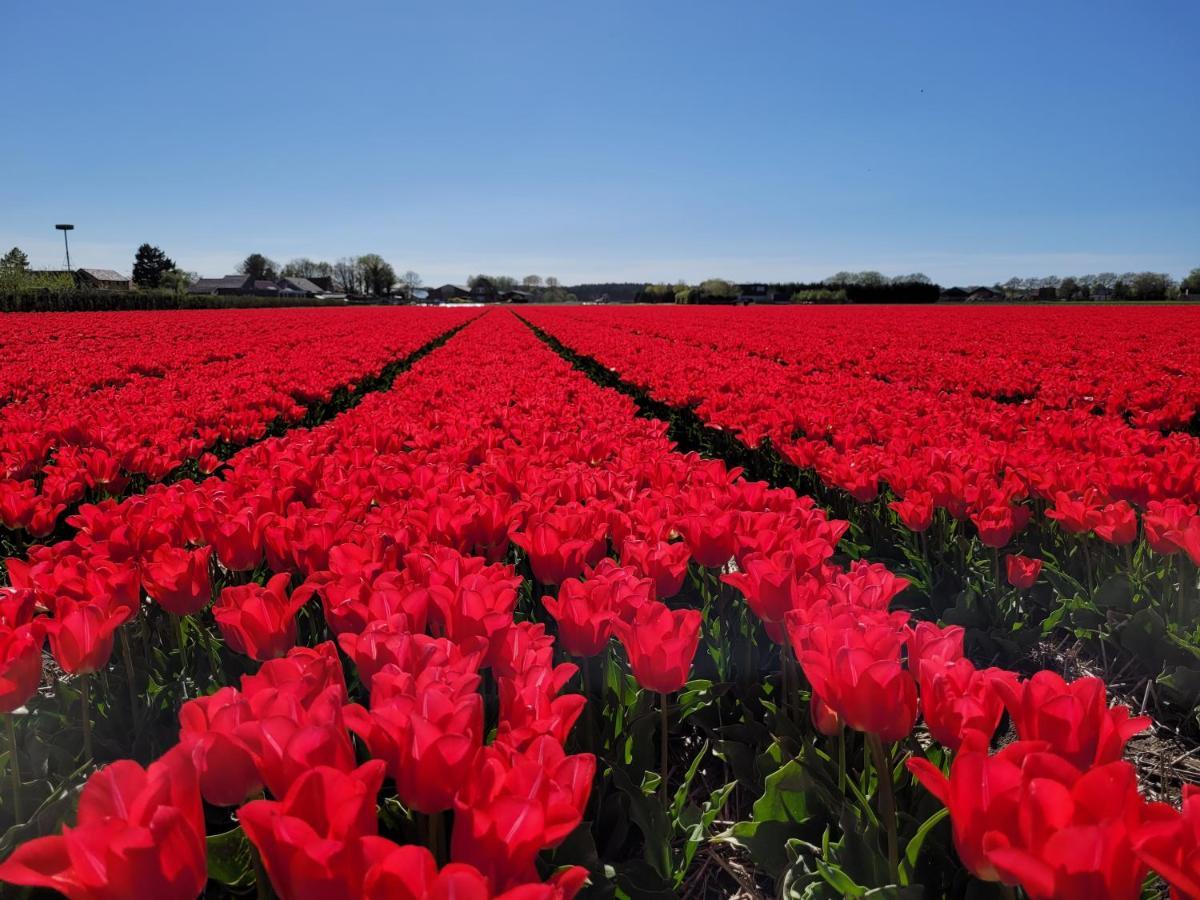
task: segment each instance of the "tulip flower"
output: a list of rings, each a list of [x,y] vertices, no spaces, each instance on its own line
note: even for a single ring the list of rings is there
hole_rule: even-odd
[[[0,882],[56,890],[72,900],[122,900],[133,897],[152,897],[164,900],[196,900],[207,882],[205,824],[196,775],[188,751],[175,747],[146,769],[129,760],[117,761],[90,776],[80,795],[76,827],[65,827],[61,836],[42,837],[21,843],[0,866]]]
[[[534,862],[540,850],[557,846],[581,822],[595,771],[595,758],[590,754],[567,755],[560,744],[551,737],[541,737],[520,753],[499,743],[482,748],[455,800],[455,818],[451,845],[453,860],[472,864],[491,879],[494,889],[506,889],[537,880]]]
[[[1121,761],[1099,765],[1073,777],[1062,777],[1062,773],[1035,773],[1027,760],[1017,798],[1017,830],[1011,843],[995,839],[985,852],[1003,881],[1021,886],[1032,900],[1053,900],[1064,897],[1098,897],[1137,900],[1149,866],[1133,851],[1132,840],[1149,814],[1137,788],[1136,775],[1130,762]]]
[[[652,543],[627,536],[621,547],[621,561],[623,565],[630,566],[643,576],[652,580],[654,584],[654,596],[663,601],[667,600],[679,593],[683,586],[691,553],[686,542],[669,543],[662,541]]]
[[[1154,816],[1147,816],[1147,821],[1134,831],[1133,838],[1134,849],[1141,859],[1170,885],[1173,900],[1193,900],[1200,897],[1200,788],[1190,785],[1183,785],[1182,810],[1178,811],[1155,803]]]
[[[242,806],[238,814],[244,831],[259,852],[275,893],[290,900],[362,900],[363,882],[371,857],[371,839],[377,835],[376,798],[384,777],[385,764],[373,759],[350,772],[319,765],[301,774],[280,801],[256,800]]]
[[[532,517],[523,530],[510,533],[511,541],[527,552],[534,577],[544,585],[556,585],[568,578],[580,576],[587,566],[597,564],[605,551],[607,525],[595,522],[591,516],[567,511],[561,514],[554,513]]]
[[[696,609],[672,610],[662,603],[652,602],[641,607],[631,623],[617,619],[613,622],[614,631],[624,647],[634,675],[642,688],[662,694],[669,694],[682,688],[687,681],[700,637],[701,613]]]
[[[180,727],[179,744],[190,752],[199,778],[199,786],[206,802],[219,806],[236,806],[263,787],[254,749],[258,746],[256,731],[258,722],[250,703],[234,687],[225,687],[210,695],[185,702],[179,712]]]
[[[10,714],[25,704],[36,691],[41,678],[42,668],[42,650],[48,623],[40,618],[12,626],[0,623],[0,715]]]
[[[194,614],[204,608],[211,599],[212,594],[208,566],[212,548],[208,546],[192,550],[162,544],[142,565],[142,579],[147,592],[159,605],[174,615],[183,616]]]
[[[1128,503],[1122,500],[1105,506],[1099,510],[1092,530],[1104,540],[1117,546],[1124,546],[1136,540],[1138,533],[1138,522],[1136,513]]]
[[[385,695],[373,693],[371,711],[356,705],[346,707],[346,723],[366,744],[372,756],[386,762],[389,775],[395,780],[398,795],[405,805],[424,813],[437,813],[451,808],[461,782],[461,774],[483,742],[483,698],[473,688],[474,675],[471,680],[459,683],[463,687],[423,678],[420,688],[414,680],[404,694]]]
[[[295,616],[306,600],[298,591],[289,599],[287,591],[291,576],[285,572],[272,577],[264,587],[255,583],[225,588],[211,610],[222,635],[232,649],[260,661],[281,657],[295,644],[297,629]]]
[[[343,694],[335,687],[330,687],[316,699],[308,709],[304,709],[292,698],[282,697],[251,727],[238,728],[238,734],[253,751],[260,779],[275,798],[283,797],[299,777],[316,766],[348,771],[355,767],[355,753],[347,731],[342,708]]]
[[[1015,683],[1016,675],[997,669],[977,670],[968,659],[944,663],[926,660],[920,665],[918,678],[921,711],[932,737],[950,750],[957,751],[969,734],[975,733],[990,741],[1004,712],[1004,705],[995,683],[998,679]]]
[[[1004,570],[1010,584],[1019,591],[1025,591],[1032,587],[1042,572],[1042,561],[1035,557],[1023,556],[1018,553],[1011,553],[1004,557]]]
[[[1089,676],[1068,683],[1055,673],[1043,669],[1026,681],[1015,683],[999,680],[995,684],[1012,719],[1020,740],[1045,740],[1053,750],[1082,769],[1119,760],[1128,739],[1151,725],[1149,717],[1131,717],[1127,706],[1107,706],[1104,681]]]
[[[931,494],[921,491],[907,491],[902,500],[890,502],[888,506],[897,513],[903,525],[910,530],[919,533],[928,530],[932,524],[934,512],[933,498]]]
[[[590,657],[602,652],[612,634],[612,624],[617,615],[613,605],[612,583],[601,577],[581,581],[575,578],[565,579],[559,587],[557,596],[545,595],[541,603],[557,623],[557,640],[567,652],[575,656]]]
[[[906,766],[919,782],[949,810],[956,852],[970,873],[981,880],[995,882],[1004,880],[987,853],[994,846],[1009,846],[1019,842],[1019,813],[1024,799],[1022,792],[1023,768],[1028,760],[1034,759],[1033,770],[1041,774],[1056,773],[1060,781],[1078,777],[1078,770],[1064,760],[1047,751],[1043,742],[1018,741],[1007,745],[995,754],[988,755],[986,740],[976,736],[968,739],[967,744],[953,759],[948,777],[926,759],[919,757],[908,759]]]

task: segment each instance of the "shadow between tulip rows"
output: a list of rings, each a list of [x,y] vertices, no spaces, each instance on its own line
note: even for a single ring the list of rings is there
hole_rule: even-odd
[[[445,331],[407,355],[392,361],[376,372],[365,376],[355,383],[338,386],[328,398],[310,403],[303,417],[296,420],[288,420],[281,416],[268,423],[262,437],[238,443],[221,440],[205,450],[223,463],[242,450],[293,431],[314,428],[355,407],[368,395],[389,390],[396,379],[423,358],[442,346],[463,329],[480,317],[481,313]],[[170,485],[187,479],[200,480],[218,471],[220,465],[207,472],[201,470],[199,458],[192,458],[178,466],[161,479],[154,479],[142,474],[133,475],[124,491],[117,495],[88,496],[62,513],[58,518],[55,530],[48,536],[34,537],[23,531],[13,531],[0,524],[0,559],[7,557],[25,558],[31,546],[38,544],[52,544],[72,537],[77,530],[67,522],[82,505],[105,499],[119,500],[142,493],[155,484]],[[7,583],[4,572],[0,567],[0,586]]]
[[[966,651],[971,660],[980,666],[999,665],[1027,676],[1047,668],[1069,680],[1089,675],[1104,678],[1113,699],[1154,718],[1154,729],[1130,740],[1129,751],[1146,788],[1177,802],[1182,784],[1200,781],[1200,726],[1195,707],[1176,697],[1175,703],[1153,691],[1156,674],[1138,655],[1098,639],[1081,638],[1065,626],[1043,637],[1035,628],[1016,635],[1004,631],[1012,626],[999,619],[981,622],[958,616],[954,601],[970,592],[970,570],[931,564],[931,583],[927,591],[912,586],[893,601],[893,608],[904,609],[917,618],[967,627]],[[707,425],[691,407],[676,407],[655,398],[588,355],[580,353],[517,313],[517,318],[552,350],[599,385],[623,393],[636,403],[640,415],[667,423],[669,436],[683,452],[695,452],[743,469],[747,479],[767,482],[772,488],[789,487],[816,500],[830,515],[852,522],[841,546],[853,558],[885,563],[896,574],[912,576],[911,557],[885,529],[864,529],[861,523],[880,502],[861,504],[844,491],[825,484],[814,471],[801,469],[783,458],[766,437],[758,448],[750,448],[731,432]]]

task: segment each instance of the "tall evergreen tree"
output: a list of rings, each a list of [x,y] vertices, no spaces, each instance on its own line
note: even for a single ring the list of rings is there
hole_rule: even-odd
[[[138,249],[136,253],[132,274],[133,283],[140,288],[151,289],[159,287],[164,274],[175,269],[177,265],[159,248],[144,242]]]
[[[7,274],[12,273],[22,273],[28,270],[29,266],[28,256],[18,247],[14,247],[0,259],[0,270]]]

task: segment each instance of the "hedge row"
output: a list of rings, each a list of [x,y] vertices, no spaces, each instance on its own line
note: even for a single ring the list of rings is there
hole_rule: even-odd
[[[223,296],[180,294],[172,291],[146,290],[119,292],[82,289],[40,290],[29,291],[0,289],[0,312],[39,312],[200,309],[308,307],[345,305],[345,301],[310,298],[246,296]]]

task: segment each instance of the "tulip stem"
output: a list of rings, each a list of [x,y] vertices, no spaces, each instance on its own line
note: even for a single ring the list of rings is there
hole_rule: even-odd
[[[844,800],[847,788],[846,738],[846,730],[844,726],[839,728],[838,745],[838,760],[839,764],[838,775],[838,782],[839,790]]]
[[[660,792],[664,807],[667,801],[668,759],[668,740],[669,734],[668,711],[668,695],[663,692],[660,696],[661,738],[661,773]]]
[[[272,896],[270,887],[270,883],[260,854],[257,848],[251,845],[251,851],[253,859],[257,900],[268,900]]]
[[[136,672],[133,661],[131,647],[128,636],[128,626],[119,629],[120,641],[126,674],[130,705],[131,717],[136,717],[138,695],[136,683]]]
[[[892,779],[892,774],[884,748],[878,735],[868,733],[867,740],[876,767],[879,796],[879,815],[885,826],[888,857],[892,884],[899,884],[899,859],[895,800]]]
[[[186,686],[187,668],[187,659],[185,639],[184,625],[182,617],[175,614],[171,614],[171,618],[173,622],[175,637],[180,659],[180,682],[185,699],[187,694]]]
[[[18,756],[18,748],[13,715],[10,713],[4,716],[5,720],[9,747],[9,767],[13,796],[14,822],[20,825],[23,821],[21,799],[21,775]]]
[[[80,691],[82,715],[82,727],[85,759],[89,761],[94,759],[91,730],[90,713],[90,674],[83,674],[80,679]]]

